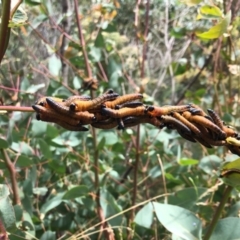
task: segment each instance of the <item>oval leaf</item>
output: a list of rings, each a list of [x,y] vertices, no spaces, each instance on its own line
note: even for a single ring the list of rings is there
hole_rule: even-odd
[[[14,209],[8,196],[9,195],[9,191],[6,185],[1,184],[0,187],[0,218],[2,219],[3,223],[6,228],[6,230],[9,230],[15,228],[16,224],[16,221]]]
[[[17,161],[17,165],[20,167],[30,167],[33,163],[33,162],[28,156],[24,155],[20,155]]]
[[[202,231],[202,225],[200,220],[191,212],[190,211],[180,207],[168,204],[163,204],[155,202],[153,202],[153,205],[158,219],[164,227],[168,230],[173,234],[183,239],[188,240],[196,240],[201,239]]]
[[[63,199],[68,200],[73,199],[87,195],[89,192],[89,190],[87,186],[81,185],[80,186],[74,187],[68,191],[66,193],[63,197]]]
[[[150,202],[144,206],[136,215],[134,221],[136,223],[141,226],[142,226],[146,228],[150,228],[152,224],[153,218],[153,206],[151,202]]]
[[[220,176],[226,184],[234,187],[239,186],[240,186],[240,158],[237,159],[231,162],[226,162],[223,166],[221,170]]]
[[[223,17],[222,11],[216,6],[204,5],[206,6],[202,6],[199,10],[200,14],[204,16],[205,17]]]
[[[226,17],[222,19],[219,23],[214,26],[207,31],[202,33],[196,33],[197,36],[206,39],[215,39],[220,37],[225,33],[227,33],[227,31],[230,21],[231,17],[231,13],[229,12],[226,16]]]
[[[116,214],[120,213],[122,210],[121,206],[119,205],[118,204],[114,197],[104,188],[103,187],[100,191],[100,202],[105,218],[107,218]],[[122,216],[116,216],[116,217],[110,220],[109,219],[109,223],[112,225],[110,226],[117,226],[121,225],[122,221],[123,221]]]
[[[179,164],[183,166],[195,165],[199,163],[199,161],[194,159],[183,158],[179,160]]]
[[[7,141],[1,138],[0,139],[0,149],[8,148],[8,145]]]
[[[214,230],[211,236],[211,240],[227,239],[238,240],[240,239],[240,231],[239,233],[240,225],[240,219],[237,217],[231,217],[223,219],[222,219],[218,221]]]

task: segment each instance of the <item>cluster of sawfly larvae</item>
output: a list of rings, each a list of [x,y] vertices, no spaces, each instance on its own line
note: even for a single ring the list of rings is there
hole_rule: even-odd
[[[214,111],[209,108],[206,114],[201,108],[194,104],[190,104],[174,106],[149,106],[142,103],[143,95],[136,93],[132,94],[128,94],[121,96],[112,90],[109,90],[102,95],[94,99],[84,95],[77,95],[64,99],[52,97],[43,97],[37,100],[32,107],[37,112],[36,119],[42,121],[55,123],[68,130],[73,131],[87,131],[86,125],[90,125],[95,128],[106,129],[111,129],[116,127],[122,129],[135,126],[144,123],[148,123],[160,129],[166,127],[170,129],[174,129],[185,139],[192,142],[198,142],[208,148],[215,146],[225,146],[233,153],[240,155],[240,135],[232,128],[226,125]]]

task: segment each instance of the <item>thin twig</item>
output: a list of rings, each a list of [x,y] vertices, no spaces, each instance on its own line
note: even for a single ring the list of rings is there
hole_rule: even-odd
[[[86,46],[85,41],[83,36],[81,23],[78,12],[78,1],[76,0],[74,0],[74,6],[76,18],[78,30],[79,37],[81,44],[83,54],[85,62],[87,73],[88,78],[91,79],[92,79],[92,72],[89,64],[88,57],[86,49]]]
[[[12,106],[0,106],[0,111],[6,111],[6,112],[10,111],[14,111],[27,112],[34,112],[33,108],[31,107],[29,107],[25,106],[27,107]]]
[[[148,37],[149,21],[149,16],[150,4],[150,0],[148,0],[146,4],[145,22],[145,26],[144,37],[144,41],[142,53],[142,57],[141,74],[141,78],[144,78],[145,74],[145,61],[147,58],[147,52],[148,42],[147,37]]]
[[[20,205],[21,203],[21,202],[18,189],[17,179],[17,175],[16,173],[14,164],[12,163],[6,150],[5,149],[1,149],[2,154],[10,175],[12,185],[13,195],[13,205]]]

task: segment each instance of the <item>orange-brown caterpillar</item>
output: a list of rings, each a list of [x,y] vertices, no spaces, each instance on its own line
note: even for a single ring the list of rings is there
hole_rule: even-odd
[[[237,131],[236,133],[234,129],[227,126],[223,126],[223,131],[226,133],[227,137],[237,137],[238,135]]]
[[[140,107],[132,108],[124,108],[117,110],[112,109],[108,108],[104,108],[102,109],[102,113],[107,116],[114,118],[123,118],[129,116],[141,116],[146,115],[146,110],[145,106],[138,106]]]
[[[196,140],[202,145],[208,148],[212,148],[212,146],[207,142],[203,139],[202,138],[201,136],[195,136],[194,139]]]
[[[207,116],[207,115],[200,107],[196,105],[191,103],[190,105],[189,103],[190,107],[189,111],[194,115]]]
[[[143,116],[129,116],[131,117],[127,117],[123,119],[124,126],[127,127],[132,127],[138,125],[142,123],[148,123],[152,125],[157,127],[158,128],[162,128],[163,126],[163,122],[155,117]]]
[[[212,146],[222,146],[226,145],[226,141],[224,140],[215,140],[214,133],[212,133],[210,129],[205,128],[203,125],[196,123],[194,123],[198,129],[199,129],[201,133],[200,137],[204,142],[205,143],[206,143]]]
[[[38,113],[41,121],[46,115],[46,119],[48,116],[48,119],[58,119],[59,121],[66,122],[70,125],[78,125],[80,121],[76,119],[70,118],[70,117],[65,115],[61,115],[57,113],[51,109],[46,108],[39,105],[33,105],[32,108]]]
[[[63,103],[56,102],[51,98],[47,97],[46,100],[48,104],[51,108],[52,109],[58,113],[62,115],[66,116],[69,118],[77,119],[81,121],[82,123],[89,124],[95,120],[94,114],[90,113],[86,111],[80,112],[71,112],[68,107],[62,104]]]
[[[178,129],[176,129],[179,135],[185,139],[192,142],[196,142],[196,141],[193,136],[187,133],[183,132]]]
[[[66,106],[68,106],[73,102],[71,101],[77,100],[86,101],[90,101],[91,99],[91,97],[90,96],[80,95],[73,95],[75,96],[71,96],[67,99],[63,101]]]
[[[163,115],[168,115],[174,112],[181,112],[179,113],[183,112],[188,111],[190,107],[190,105],[182,105],[178,106],[165,106],[161,107],[149,106],[148,109],[148,115],[149,115],[153,117],[161,117]]]
[[[141,106],[143,106],[143,103],[141,102],[134,101],[132,102],[127,102],[120,105],[116,105],[115,108],[116,109],[120,109],[125,107],[130,108],[135,108]]]
[[[56,113],[50,109],[45,108],[39,105],[32,105],[33,109],[37,112],[37,120],[45,121],[48,122],[52,122],[57,124],[68,130],[73,131],[87,131],[88,129],[84,127],[80,124],[78,120],[74,119],[69,119],[68,117],[62,116]]]
[[[131,102],[135,100],[142,99],[143,97],[143,95],[141,94],[137,94],[137,93],[135,94],[129,94],[121,96],[118,96],[115,100],[111,101],[106,101],[104,104],[105,108],[106,107],[114,109],[117,105],[125,104],[123,103]]]
[[[175,111],[172,115],[173,117],[177,119],[190,129],[194,134],[199,135],[200,135],[200,131],[195,125],[190,122],[185,118],[183,116],[176,112]]]
[[[111,129],[118,126],[118,121],[115,119],[109,118],[109,119],[102,121],[96,122],[91,124],[93,127],[103,129]]]
[[[216,133],[218,136],[219,140],[224,140],[226,137],[226,133],[223,131],[216,125],[212,122],[206,118],[202,116],[198,115],[193,115],[189,112],[185,112],[184,111],[183,116],[191,122],[199,123],[200,124]]]
[[[79,99],[76,99],[71,102],[69,106],[70,110],[73,111],[86,111],[90,109],[94,109],[100,107],[105,102],[111,100],[113,100],[120,95],[116,94],[118,93],[110,93],[108,94],[103,94],[103,95],[89,101],[83,101]]]
[[[70,131],[88,131],[88,129],[83,126],[78,124],[79,125],[71,125],[65,122],[61,122],[59,119],[53,118],[48,117],[50,116],[43,115],[40,117],[39,115],[41,114],[37,114],[37,119],[47,122],[50,122],[55,123],[64,128]]]
[[[212,119],[215,124],[221,129],[223,130],[224,126],[223,122],[220,118],[216,113],[216,112],[211,109],[207,109],[208,113]]]
[[[170,125],[168,126],[175,128],[173,129],[178,129],[178,130],[187,134],[191,134],[191,132],[189,128],[180,121],[170,116],[161,116],[161,118],[160,118],[163,122],[164,123],[168,125],[166,126]]]

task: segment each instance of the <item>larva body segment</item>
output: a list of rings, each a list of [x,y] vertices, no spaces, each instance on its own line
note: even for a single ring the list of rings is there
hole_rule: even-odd
[[[148,115],[152,116],[153,117],[161,117],[163,115],[168,115],[174,112],[178,112],[181,113],[189,110],[190,106],[191,105],[180,105],[178,106],[170,106],[156,107],[150,106],[148,111]]]
[[[213,146],[224,146],[228,143],[224,140],[213,140],[213,139],[208,137],[207,135],[203,134],[202,133],[201,138],[210,145]]]
[[[37,115],[37,119],[40,120],[47,122],[50,122],[55,123],[64,128],[70,131],[88,131],[88,129],[81,125],[80,124],[76,125],[71,125],[68,123],[59,121],[59,119],[50,117],[47,115],[42,115],[38,113]]]
[[[112,93],[108,94],[105,94],[94,99],[89,101],[84,101],[77,99],[73,100],[70,104],[69,107],[71,111],[86,111],[90,109],[95,109],[101,107],[102,104],[106,101],[113,100],[117,97],[120,96],[116,93]]]
[[[127,102],[120,105],[117,105],[116,104],[115,109],[119,109],[127,107],[128,108],[135,108],[141,106],[143,106],[143,103],[141,102],[134,101],[132,102]]]
[[[144,95],[140,94],[134,93],[136,94],[129,94],[121,96],[118,96],[115,100],[111,101],[107,101],[104,103],[105,107],[115,109],[116,106],[119,105],[126,103],[127,103],[131,102],[135,100],[142,99]]]
[[[47,97],[46,99],[47,103],[50,107],[52,109],[60,114],[61,114],[65,115],[64,114],[68,115],[70,110],[69,111],[69,106],[68,108],[65,104],[57,102],[52,98],[51,97]]]
[[[191,134],[191,131],[187,126],[177,119],[176,119],[171,116],[165,116],[165,115],[161,117],[161,119],[163,122],[163,123],[168,125],[168,124],[172,125],[174,129],[178,129],[180,131],[185,133],[189,135]]]
[[[129,116],[131,117],[126,117],[122,119],[123,123],[125,128],[129,127],[133,127],[139,124],[140,123],[139,120],[140,120],[139,118],[134,116]]]
[[[186,118],[191,122],[198,123],[211,130],[216,133],[219,139],[220,140],[224,140],[226,137],[226,133],[223,131],[216,125],[212,122],[206,118],[202,116],[198,115],[190,115],[186,112],[184,112],[183,115]]]
[[[191,142],[196,142],[196,141],[193,137],[193,136],[183,132],[178,129],[176,129],[179,135],[183,138]]]
[[[61,115],[51,109],[45,108],[39,105],[34,105],[32,106],[35,111],[40,114],[40,120],[45,121],[42,119],[58,119],[58,122],[65,122],[69,124],[70,125],[77,125],[81,122],[79,120],[72,118],[67,115]]]
[[[171,115],[173,115],[173,117],[177,119],[190,129],[194,134],[199,135],[201,134],[199,129],[193,124],[189,121],[188,120],[188,119],[184,117],[180,114],[176,112],[175,112]],[[189,114],[191,114],[190,112]]]
[[[198,141],[199,143],[207,148],[212,148],[212,146],[207,142],[203,139],[202,138],[201,136],[194,136],[194,139]]]
[[[157,128],[161,128],[161,127],[163,123],[158,119],[153,117],[154,118],[152,118],[148,116],[131,116],[123,118],[123,122],[125,127],[132,127],[138,125],[142,123],[148,123],[157,127]]]
[[[75,112],[69,115],[69,117],[73,117],[72,118],[80,120],[81,124],[90,124],[95,121],[96,121],[95,115],[91,113],[87,112],[89,111],[85,111],[83,112]]]
[[[68,118],[78,119],[79,120],[84,124],[89,124],[94,121],[95,117],[93,116],[95,115],[86,111],[80,112],[72,112],[68,109],[70,108],[66,106],[61,103],[56,102],[51,98],[46,98],[46,100],[48,104],[51,108],[52,109],[61,115],[68,116]]]
[[[73,95],[75,96],[70,96],[68,99],[64,100],[64,105],[69,107],[71,103],[75,100],[88,101],[92,100],[91,99],[91,98],[90,96],[82,95]]]
[[[190,103],[189,105],[190,107],[189,111],[194,115],[207,116],[207,114],[198,106],[194,104]]]
[[[217,116],[217,113],[211,109],[207,109],[208,113],[212,119],[215,124],[221,129],[223,130],[224,126],[223,122],[220,118],[218,114]]]
[[[234,129],[227,126],[223,126],[223,131],[226,133],[227,137],[237,137],[238,133],[237,132],[236,133]]]
[[[102,121],[101,121],[94,123],[90,124],[95,128],[106,129],[111,129],[118,126],[118,121],[115,119],[109,118],[109,119]]]
[[[145,106],[138,106],[140,107],[132,108],[124,108],[117,110],[112,109],[108,108],[103,108],[102,111],[103,115],[105,115],[114,118],[123,118],[129,116],[142,116],[146,115],[146,110]]]

